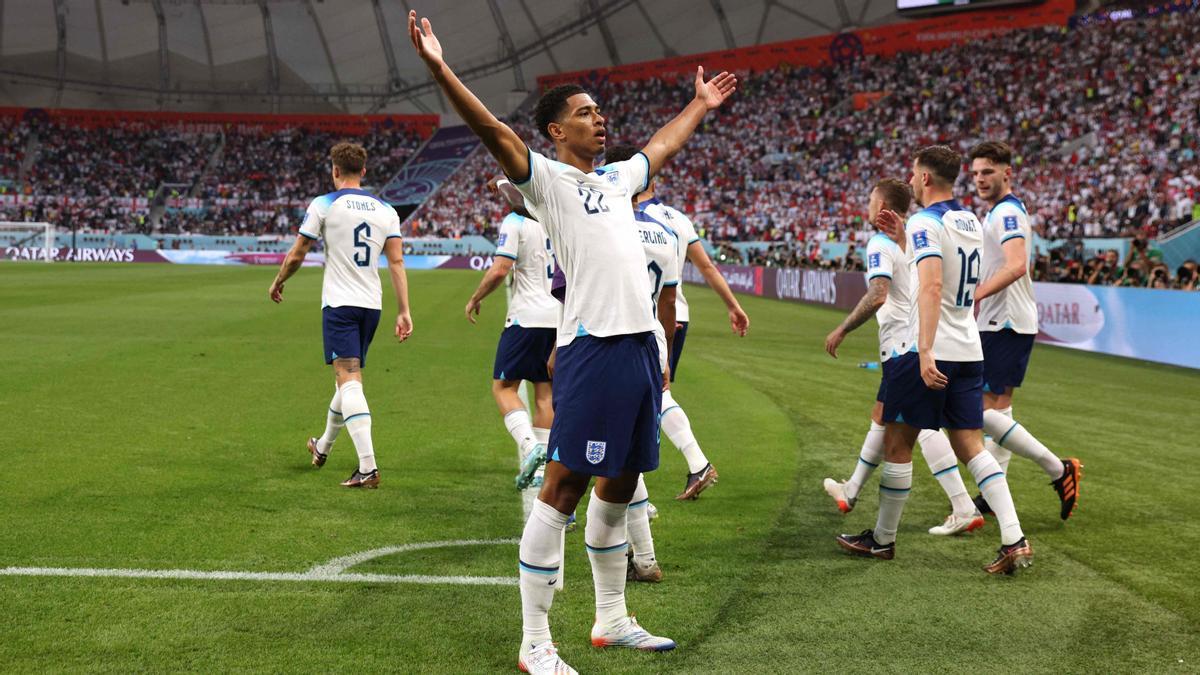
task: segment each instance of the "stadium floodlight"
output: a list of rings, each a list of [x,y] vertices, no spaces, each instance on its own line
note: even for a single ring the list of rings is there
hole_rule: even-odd
[[[0,221],[0,249],[5,252],[2,258],[22,260],[38,260],[46,262],[54,262],[55,244],[54,224],[43,222]]]

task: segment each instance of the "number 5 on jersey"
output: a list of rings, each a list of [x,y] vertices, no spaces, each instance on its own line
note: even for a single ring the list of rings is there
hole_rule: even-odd
[[[371,249],[369,239],[371,232],[371,228],[367,223],[363,222],[356,227],[353,232],[354,240],[354,247],[362,250],[356,251],[353,257],[354,261],[358,267],[369,267],[371,258]]]

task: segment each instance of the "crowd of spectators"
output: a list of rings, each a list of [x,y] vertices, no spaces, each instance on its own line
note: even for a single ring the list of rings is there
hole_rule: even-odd
[[[848,267],[845,261],[821,261],[818,242],[864,243],[872,231],[862,222],[866,195],[876,179],[889,175],[906,178],[913,151],[926,144],[947,143],[964,152],[981,139],[1004,139],[1018,149],[1013,186],[1028,207],[1037,233],[1048,240],[1115,236],[1156,235],[1200,217],[1200,14],[1189,12],[1121,22],[1098,22],[1073,30],[1057,27],[1024,30],[935,52],[876,57],[822,68],[781,68],[739,74],[739,91],[728,104],[707,118],[682,152],[664,168],[656,187],[658,197],[692,215],[699,232],[711,240],[779,242],[767,250],[740,255],[730,249],[730,259],[783,265]],[[692,96],[690,76],[617,83],[600,80],[584,83],[607,116],[610,142],[641,145]],[[418,214],[421,235],[493,234],[505,210],[482,187],[499,168],[480,150]],[[535,151],[549,151],[526,113],[514,126]],[[983,212],[964,172],[956,191],[968,206]],[[857,95],[884,96],[860,110],[851,104]]]

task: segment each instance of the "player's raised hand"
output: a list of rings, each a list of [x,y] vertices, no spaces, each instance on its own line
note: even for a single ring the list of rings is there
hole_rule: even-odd
[[[704,71],[702,66],[698,66],[695,80],[696,94],[696,99],[704,103],[708,111],[717,108],[736,90],[737,78],[725,70],[707,82],[704,81]]]
[[[283,296],[284,284],[275,279],[272,283],[269,289],[269,296],[272,301],[278,304],[282,302]]]
[[[879,213],[876,219],[875,224],[883,233],[892,238],[896,238],[903,233],[904,225],[904,220],[900,215],[888,209],[883,209]]]
[[[409,33],[415,49],[426,65],[433,69],[444,64],[442,48],[438,39],[433,33],[430,21],[426,18],[421,18],[418,25],[416,10],[410,10],[408,20]]]
[[[476,318],[479,314],[481,309],[481,302],[472,297],[468,302],[465,308],[466,317],[471,324],[476,324]]]
[[[921,376],[927,387],[934,390],[942,390],[946,388],[948,384],[948,378],[938,370],[935,359],[931,353],[921,353],[920,358]]]
[[[837,349],[843,341],[846,335],[840,326],[832,331],[826,338],[825,343],[825,351],[836,360],[837,356]]]
[[[407,340],[413,332],[413,322],[410,314],[406,312],[397,315],[394,334],[397,339],[401,343]]]
[[[729,318],[732,331],[741,337],[745,337],[748,331],[750,321],[748,316],[740,306],[729,310]]]

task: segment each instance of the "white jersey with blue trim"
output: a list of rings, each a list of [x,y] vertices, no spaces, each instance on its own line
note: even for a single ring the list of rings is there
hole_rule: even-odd
[[[880,360],[885,361],[915,348],[909,324],[911,316],[912,300],[912,290],[916,286],[915,273],[909,254],[885,234],[877,234],[868,241],[866,251],[868,284],[877,277],[890,279],[888,294],[884,304],[876,313],[879,328]]]
[[[554,266],[554,259],[550,242],[540,222],[511,212],[501,223],[495,256],[508,258],[514,261],[512,292],[505,323],[506,328],[514,325],[530,328],[558,328],[559,303],[550,295]]]
[[[992,296],[980,300],[977,320],[980,331],[997,331],[1011,329],[1020,334],[1036,334],[1038,330],[1038,316],[1027,257],[1023,276]],[[986,280],[1000,271],[1005,266],[1004,243],[1017,238],[1025,239],[1027,253],[1031,250],[1032,230],[1026,208],[1020,200],[1010,193],[996,203],[984,219],[984,241],[981,279]]]
[[[371,309],[382,309],[382,293],[378,264],[386,239],[400,237],[400,220],[394,208],[364,189],[347,188],[315,198],[309,205],[298,232],[305,237],[324,240],[325,258],[322,293],[322,307],[350,306]]]
[[[674,208],[662,203],[655,197],[641,204],[641,208],[657,220],[672,229],[677,235],[683,251],[680,260],[680,274],[682,279],[683,266],[687,258],[686,249],[693,243],[700,241],[693,223],[686,215]],[[682,282],[677,289],[676,302],[676,321],[682,323],[690,322],[689,308]]]
[[[542,224],[550,238],[555,257],[566,278],[566,293],[557,343],[560,347],[570,344],[576,336],[591,335],[602,337],[653,332],[656,326],[646,260],[634,221],[632,197],[647,188],[650,164],[644,154],[639,153],[629,160],[610,164],[588,173],[529,151],[530,176],[512,182],[523,195],[527,209]]]
[[[919,334],[919,266],[924,259],[936,256],[942,258],[942,293],[940,317],[933,345],[934,359],[961,362],[982,361],[982,349],[978,329],[973,314],[973,297],[979,277],[983,243],[982,226],[977,217],[954,200],[947,200],[930,205],[909,218],[906,227],[907,243],[918,274],[912,295],[910,327],[914,342]]]

